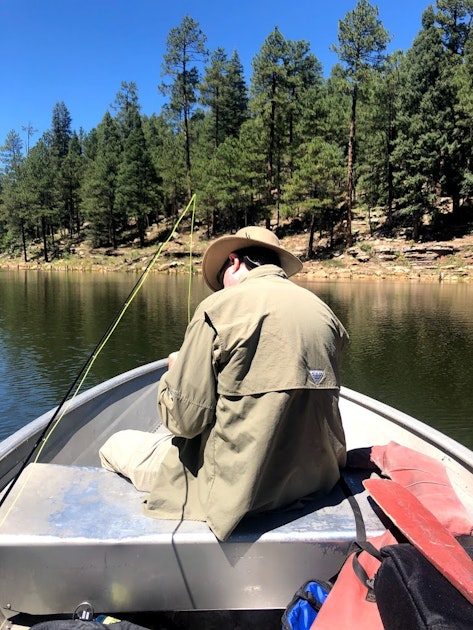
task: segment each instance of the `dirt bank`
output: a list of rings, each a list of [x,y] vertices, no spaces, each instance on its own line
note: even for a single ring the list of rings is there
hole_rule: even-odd
[[[455,282],[473,280],[473,234],[459,238],[438,242],[415,243],[400,239],[391,239],[370,237],[358,238],[354,246],[345,251],[331,255],[321,247],[318,248],[318,258],[306,261],[308,234],[299,234],[281,238],[282,245],[304,261],[302,275],[316,279],[390,279],[416,281],[446,281]],[[40,251],[32,250],[26,263],[20,258],[11,258],[4,255],[0,256],[0,268],[6,269],[57,270],[63,271],[74,270],[107,272],[120,271],[142,272],[160,248],[158,241],[149,247],[142,249],[136,246],[123,246],[116,250],[102,249],[91,249],[85,242],[75,246],[66,254],[47,263],[42,260]],[[194,271],[200,273],[202,255],[209,243],[202,233],[195,232],[192,245],[188,235],[178,235],[165,246],[153,265],[153,272],[172,273],[189,271],[191,257]]]

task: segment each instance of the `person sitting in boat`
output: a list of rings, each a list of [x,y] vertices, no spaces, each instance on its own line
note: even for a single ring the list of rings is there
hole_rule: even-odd
[[[162,519],[205,520],[219,540],[225,540],[246,514],[279,508],[315,492],[328,493],[339,479],[339,469],[346,461],[345,438],[338,406],[340,357],[348,338],[346,330],[330,308],[314,294],[287,279],[302,269],[300,260],[283,248],[272,231],[254,225],[239,230],[235,235],[221,237],[211,244],[203,257],[202,270],[205,283],[215,292],[201,302],[188,326],[181,349],[169,357],[169,368],[159,382],[158,403],[163,425],[156,433],[126,430],[111,436],[100,450],[102,465],[129,478],[138,489],[150,492],[143,506],[147,515]]]

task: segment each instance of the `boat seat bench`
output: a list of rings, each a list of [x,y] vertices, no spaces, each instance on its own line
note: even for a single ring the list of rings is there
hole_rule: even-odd
[[[89,601],[97,612],[109,613],[168,610],[243,610],[284,608],[298,587],[311,578],[329,579],[338,571],[357,532],[353,507],[339,485],[326,497],[304,501],[298,508],[245,518],[226,542],[218,541],[205,523],[193,521],[171,521],[153,519],[141,513],[145,493],[138,492],[125,478],[100,468],[32,463],[24,470],[0,511],[0,581],[1,605],[13,611],[38,615],[71,613],[81,601]],[[355,472],[345,476],[362,513],[367,536],[379,535],[385,529],[372,509],[361,482],[363,474]]]

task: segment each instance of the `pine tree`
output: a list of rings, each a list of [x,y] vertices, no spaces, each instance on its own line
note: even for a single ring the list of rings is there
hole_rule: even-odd
[[[460,193],[467,201],[473,201],[473,38],[470,37],[465,47],[464,63],[458,69],[455,75],[455,80],[457,91],[458,101],[456,107],[456,112],[458,116],[458,125],[462,142],[462,151],[465,165],[462,174]]]
[[[189,200],[192,194],[191,181],[191,140],[189,126],[189,121],[193,108],[197,101],[197,89],[199,82],[199,70],[195,64],[205,60],[207,53],[205,47],[206,37],[199,27],[198,23],[186,14],[179,27],[172,28],[167,39],[167,49],[162,67],[162,75],[171,77],[173,83],[169,84],[162,83],[160,88],[163,93],[170,96],[169,108],[175,114],[176,118],[183,120],[185,154],[186,164],[187,192]]]
[[[141,248],[145,246],[145,231],[148,225],[148,217],[150,213],[156,210],[156,188],[157,180],[155,171],[147,148],[140,115],[137,108],[133,115],[134,119],[130,132],[124,143],[117,175],[117,207],[136,223]]]
[[[227,59],[225,52],[222,48],[219,48],[212,53],[209,66],[205,68],[203,80],[200,86],[200,102],[210,110],[210,116],[212,123],[212,132],[213,142],[215,149],[225,138],[225,133],[222,123],[222,110],[224,106],[225,78]]]
[[[71,116],[64,102],[59,102],[53,107],[51,133],[51,152],[53,157],[58,160],[59,165],[67,155],[72,133],[71,128],[72,120]]]
[[[370,4],[367,0],[359,0],[354,10],[347,13],[344,19],[339,22],[338,46],[333,44],[332,48],[338,55],[340,60],[345,67],[346,76],[351,85],[351,104],[350,125],[348,143],[347,178],[347,224],[346,235],[348,244],[352,244],[352,231],[351,227],[353,210],[355,199],[356,129],[357,106],[361,88],[371,70],[379,68],[384,61],[384,51],[390,38],[378,17],[378,9]]]
[[[0,210],[0,220],[3,225],[4,239],[4,245],[16,247],[18,236],[21,240],[24,261],[27,262],[25,215],[22,194],[22,166],[24,161],[23,154],[23,144],[20,137],[16,131],[12,130],[7,134],[4,145],[0,149],[0,153],[3,169],[1,181],[2,185],[2,190]]]
[[[210,64],[205,70],[203,80],[200,86],[200,102],[209,109],[209,114],[212,124],[212,134],[214,147],[218,147],[228,136],[237,137],[242,123],[248,117],[247,105],[248,99],[246,86],[243,74],[243,69],[237,53],[235,52],[229,61],[223,48],[219,48],[211,55]]]
[[[64,164],[69,152],[69,148],[72,137],[72,131],[71,129],[72,119],[68,110],[64,102],[57,102],[53,109],[52,116],[52,123],[50,133],[50,144],[49,148],[51,157],[51,163],[54,173],[54,185],[56,189],[56,194],[58,202],[59,216],[59,227],[64,229],[72,236],[74,230],[77,226],[77,222],[71,213],[71,177],[74,174],[63,172]],[[78,183],[72,186],[78,188]],[[73,222],[71,225],[71,218]]]
[[[277,27],[273,32],[268,36],[252,63],[253,69],[250,92],[250,108],[255,116],[261,119],[263,125],[264,135],[262,139],[266,156],[266,188],[265,201],[268,211],[274,201],[278,202],[280,195],[280,173],[284,146],[287,139],[285,123],[287,119],[288,97],[288,80],[287,73],[288,43]]]
[[[71,239],[75,233],[79,237],[81,227],[80,204],[80,190],[84,167],[84,160],[81,143],[79,137],[74,131],[69,143],[68,152],[64,158],[61,166],[60,183],[61,194],[64,204],[64,208],[67,219],[67,225]]]
[[[386,215],[386,226],[390,227],[392,223],[394,196],[394,176],[395,164],[392,158],[396,136],[396,102],[401,102],[401,83],[399,66],[402,60],[402,53],[399,51],[387,57],[386,62],[381,72],[373,74],[366,86],[365,97],[361,104],[360,110],[358,167],[358,185],[368,209],[368,219],[371,231],[373,229],[371,209],[376,206],[384,206]]]
[[[166,216],[177,216],[179,210],[185,203],[187,193],[186,182],[184,146],[182,139],[182,133],[175,133],[174,124],[163,115],[154,115],[143,120],[143,129],[149,153],[158,178],[157,187],[157,199]]]
[[[283,193],[284,202],[283,211],[286,216],[296,213],[302,216],[310,225],[307,253],[308,258],[313,258],[313,243],[315,230],[326,231],[330,236],[332,247],[334,235],[334,226],[339,219],[338,208],[341,202],[344,190],[344,154],[341,148],[318,137],[314,137],[300,147],[294,163],[294,171],[291,179],[287,181]]]
[[[120,130],[117,122],[107,111],[93,135],[95,150],[90,152],[84,174],[81,191],[83,211],[90,224],[90,230],[93,246],[112,244],[115,250],[118,245],[118,233],[123,220],[118,211],[116,199],[118,170],[122,148]]]
[[[452,128],[446,116],[445,104],[449,108],[453,107],[448,81],[443,81],[443,66],[447,61],[447,54],[442,41],[442,32],[435,24],[435,14],[431,6],[424,13],[422,19],[422,28],[404,57],[400,66],[401,80],[401,90],[396,104],[397,110],[396,123],[397,136],[394,144],[393,161],[396,166],[394,177],[397,201],[401,212],[409,220],[415,241],[420,237],[424,214],[433,214],[436,207],[437,197],[440,192],[444,157],[439,149]]]
[[[248,90],[244,76],[244,70],[237,51],[234,51],[226,65],[225,87],[222,112],[222,125],[224,129],[225,137],[232,137],[237,138],[242,125],[249,116],[248,107]]]
[[[112,109],[116,112],[115,118],[123,143],[134,128],[136,123],[136,112],[140,110],[138,93],[138,89],[135,82],[128,82],[122,81],[118,92],[112,105]]]
[[[442,189],[442,196],[451,197],[453,213],[458,214],[461,210],[461,201],[463,185],[465,174],[468,170],[472,152],[471,134],[465,122],[462,109],[459,103],[461,81],[461,77],[466,75],[462,69],[466,66],[467,46],[471,39],[473,20],[473,0],[437,0],[438,11],[435,16],[436,20],[440,27],[445,53],[445,58],[441,66],[439,85],[438,89],[441,95],[441,105],[440,151],[442,155],[441,162],[440,184]]]
[[[250,110],[262,123],[262,130],[260,151],[264,151],[266,155],[266,189],[265,202],[268,210],[275,203],[279,216],[279,206],[281,202],[281,190],[286,179],[291,176],[293,157],[298,146],[304,139],[304,134],[295,133],[300,129],[300,122],[306,115],[305,108],[308,102],[307,95],[312,94],[321,83],[321,65],[310,51],[309,44],[303,40],[294,41],[285,39],[277,27],[268,37],[253,61],[253,73],[251,78],[250,101]]]
[[[30,151],[24,162],[24,188],[26,211],[30,220],[37,226],[40,231],[43,243],[43,254],[45,262],[49,262],[50,250],[54,245],[54,232],[59,222],[58,203],[58,197],[56,183],[56,163],[51,150],[52,141],[50,133],[45,133],[34,147]],[[47,236],[52,243],[50,248]]]

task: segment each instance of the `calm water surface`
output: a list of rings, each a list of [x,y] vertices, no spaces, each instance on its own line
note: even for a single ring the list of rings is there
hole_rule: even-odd
[[[471,414],[473,406],[473,318],[473,284],[440,284],[378,281],[316,282],[303,280],[298,283],[316,293],[333,308],[350,333],[351,341],[342,364],[342,383],[395,407],[441,430],[473,449]],[[138,279],[134,274],[107,273],[0,271],[0,440],[60,402],[82,366],[120,309]],[[120,324],[96,361],[83,387],[91,386],[123,371],[165,356],[179,347],[188,321],[188,280],[186,276],[150,275],[127,310]],[[200,276],[195,276],[190,291],[191,312],[208,293]]]

